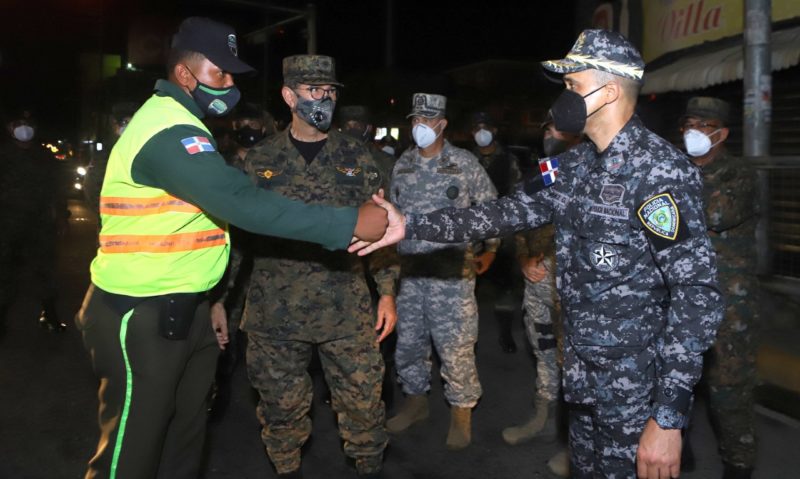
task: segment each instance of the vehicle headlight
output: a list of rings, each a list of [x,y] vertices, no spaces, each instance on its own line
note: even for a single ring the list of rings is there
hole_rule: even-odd
[[[85,176],[87,172],[86,168],[82,166],[79,166],[77,169],[77,173],[81,176]]]

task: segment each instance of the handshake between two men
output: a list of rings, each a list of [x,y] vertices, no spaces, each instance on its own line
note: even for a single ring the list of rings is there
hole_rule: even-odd
[[[405,237],[405,217],[398,209],[383,197],[383,189],[378,194],[374,194],[371,201],[367,201],[359,207],[358,218],[352,243],[347,250],[351,253],[357,253],[361,257],[381,248],[397,243]]]

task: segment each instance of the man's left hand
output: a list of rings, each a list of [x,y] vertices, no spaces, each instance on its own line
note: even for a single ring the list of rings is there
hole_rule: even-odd
[[[227,316],[223,302],[217,302],[212,305],[210,309],[211,325],[214,331],[217,342],[220,349],[224,350],[229,341]]]
[[[496,257],[496,253],[487,251],[481,254],[475,259],[476,273],[478,275],[482,275],[489,269]]]
[[[680,429],[662,429],[652,417],[647,422],[640,438],[637,454],[637,474],[640,479],[657,479],[678,478],[680,473],[680,466],[682,439]]]
[[[397,315],[395,297],[387,295],[382,295],[379,300],[377,309],[378,311],[378,315],[375,330],[381,333],[377,338],[377,342],[381,342],[393,332],[397,321]]]

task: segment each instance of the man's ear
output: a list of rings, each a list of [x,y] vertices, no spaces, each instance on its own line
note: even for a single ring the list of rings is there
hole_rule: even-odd
[[[448,123],[448,122],[446,118],[442,118],[441,123],[440,122],[442,131],[447,127]]]
[[[728,127],[722,127],[719,132],[719,142],[722,143],[726,141],[729,135],[730,131]]]
[[[612,103],[617,100],[621,96],[622,92],[621,87],[619,83],[615,81],[612,81],[605,85],[604,89],[605,103]]]
[[[281,94],[286,104],[289,106],[290,110],[294,110],[295,106],[296,106],[297,100],[296,96],[293,90],[287,86],[283,86],[281,90]]]
[[[186,65],[179,63],[174,66],[173,71],[174,78],[175,78],[179,85],[189,90],[193,90],[193,81],[196,81]]]

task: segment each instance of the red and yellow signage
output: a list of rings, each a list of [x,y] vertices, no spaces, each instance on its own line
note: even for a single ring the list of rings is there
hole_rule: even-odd
[[[643,52],[644,60],[648,62],[666,53],[682,49],[703,43],[742,34],[744,25],[744,0],[663,0],[659,1],[643,0],[644,38]],[[800,17],[800,0],[772,0],[772,21],[776,22],[793,18]]]

